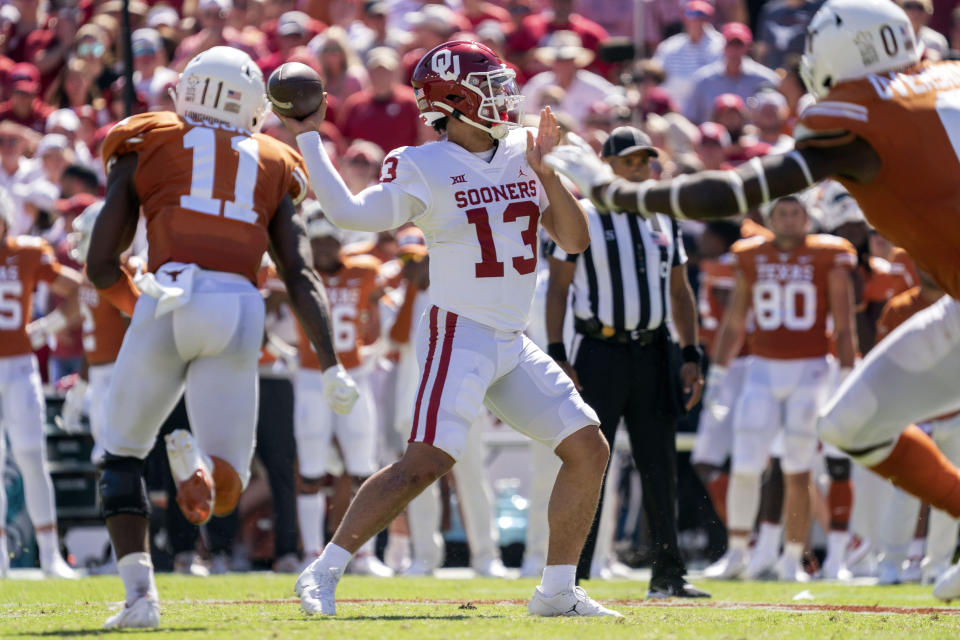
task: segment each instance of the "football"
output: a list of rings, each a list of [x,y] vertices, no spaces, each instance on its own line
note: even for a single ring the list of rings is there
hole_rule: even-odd
[[[287,117],[301,119],[315,112],[320,106],[323,99],[323,85],[321,77],[311,68],[305,64],[297,62],[288,62],[277,68],[269,77],[267,84],[267,93],[274,112]]]

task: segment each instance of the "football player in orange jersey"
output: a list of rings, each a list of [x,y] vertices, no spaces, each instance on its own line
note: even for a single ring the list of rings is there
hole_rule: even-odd
[[[785,546],[778,569],[780,580],[803,581],[809,579],[802,567],[802,556],[809,529],[809,473],[817,449],[816,416],[827,396],[831,379],[827,319],[831,317],[841,367],[848,372],[853,365],[856,351],[853,315],[853,293],[850,272],[856,265],[856,251],[847,241],[827,235],[807,235],[809,220],[805,206],[796,198],[788,196],[774,202],[767,215],[775,239],[753,238],[737,242],[732,249],[736,262],[736,278],[729,305],[714,347],[714,367],[727,367],[739,349],[745,333],[748,314],[751,310],[757,327],[749,336],[750,352],[741,393],[734,410],[731,476],[727,497],[728,553],[706,572],[708,576],[730,579],[745,571],[755,576],[768,567],[748,566],[746,549],[759,504],[761,476],[775,439],[783,431],[783,453],[781,459],[785,488]]]
[[[380,260],[368,255],[343,255],[343,232],[317,213],[306,220],[313,256],[313,265],[323,281],[330,303],[334,347],[338,356],[358,385],[360,397],[351,414],[340,416],[323,406],[324,383],[320,367],[306,334],[299,325],[300,366],[294,381],[295,414],[294,428],[299,464],[299,494],[297,500],[298,519],[305,558],[311,563],[322,552],[324,540],[323,530],[326,508],[323,490],[329,486],[329,460],[334,436],[338,442],[345,472],[352,480],[354,492],[377,468],[377,426],[376,411],[368,379],[374,360],[367,358],[364,346],[364,328],[376,320],[377,302],[383,293],[379,275]],[[392,576],[394,572],[375,556],[375,541],[372,537],[356,554],[350,564],[351,572],[382,577]]]
[[[53,486],[49,474],[46,452],[44,399],[37,359],[32,352],[30,333],[45,335],[66,327],[74,306],[81,275],[57,261],[49,244],[38,237],[7,235],[14,222],[14,204],[6,190],[0,188],[0,401],[3,419],[0,423],[0,478],[6,456],[6,442],[8,438],[23,481],[27,511],[35,530],[43,575],[49,577],[76,578],[74,572],[60,557]],[[54,293],[67,299],[60,307],[43,318],[30,323],[33,327],[28,331],[34,290],[39,282],[46,282]],[[10,558],[5,529],[6,515],[6,495],[0,482],[0,577],[6,577]]]
[[[795,130],[797,150],[756,159],[731,171],[715,171],[634,185],[613,179],[589,147],[572,145],[555,149],[547,161],[606,207],[641,213],[664,212],[683,218],[725,217],[810,186],[822,178],[834,177],[850,191],[871,224],[890,241],[906,250],[949,296],[910,319],[869,354],[823,409],[820,421],[821,437],[903,489],[960,518],[960,471],[939,452],[929,437],[910,424],[927,416],[957,409],[960,403],[955,382],[960,378],[960,243],[960,182],[956,179],[960,166],[960,63],[950,61],[925,63],[905,12],[889,0],[828,0],[809,23],[801,71],[808,88],[819,101],[805,110]],[[944,599],[960,598],[960,566],[955,566],[942,577],[933,593]]]
[[[147,540],[148,507],[142,466],[162,423],[184,392],[193,435],[180,430],[166,437],[168,453],[182,511],[195,524],[232,512],[249,478],[257,415],[257,362],[264,331],[264,304],[255,282],[264,252],[270,250],[323,370],[324,396],[335,411],[348,413],[357,397],[356,387],[337,360],[329,330],[329,312],[322,284],[311,266],[309,242],[293,206],[307,194],[301,156],[283,144],[258,132],[268,108],[262,74],[246,53],[227,47],[214,47],[190,60],[176,85],[176,111],[136,115],[117,124],[104,140],[102,155],[108,171],[107,198],[94,227],[87,258],[87,275],[102,296],[133,317],[117,359],[108,395],[107,425],[102,438],[106,452],[99,483],[101,501],[126,593],[126,607],[106,622],[107,627],[157,627],[160,611]],[[140,295],[118,260],[134,236],[142,206],[149,244],[148,273],[139,281],[146,295]]]

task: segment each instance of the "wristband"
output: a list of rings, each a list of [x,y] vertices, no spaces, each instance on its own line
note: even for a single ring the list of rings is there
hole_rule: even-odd
[[[562,342],[557,342],[548,344],[547,349],[547,353],[551,358],[557,362],[567,362],[568,358],[566,353],[565,346]]]
[[[699,347],[695,345],[688,345],[683,347],[681,351],[682,357],[684,363],[694,363],[699,365],[702,361],[702,353]]]

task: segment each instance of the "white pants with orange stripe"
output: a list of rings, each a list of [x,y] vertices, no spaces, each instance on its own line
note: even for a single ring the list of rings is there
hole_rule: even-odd
[[[499,331],[433,305],[421,319],[417,336],[417,352],[421,370],[421,378],[413,411],[411,442],[424,442],[443,450],[456,460],[462,456],[470,427],[479,417],[484,405],[506,424],[553,450],[566,438],[583,427],[599,424],[598,414],[583,401],[570,379],[555,362],[522,333]]]

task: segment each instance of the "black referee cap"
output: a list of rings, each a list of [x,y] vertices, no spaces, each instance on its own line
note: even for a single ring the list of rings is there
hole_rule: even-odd
[[[622,126],[614,129],[604,143],[602,147],[602,157],[623,156],[629,155],[638,151],[647,151],[651,157],[658,157],[658,152],[648,135],[636,127],[628,126]]]

